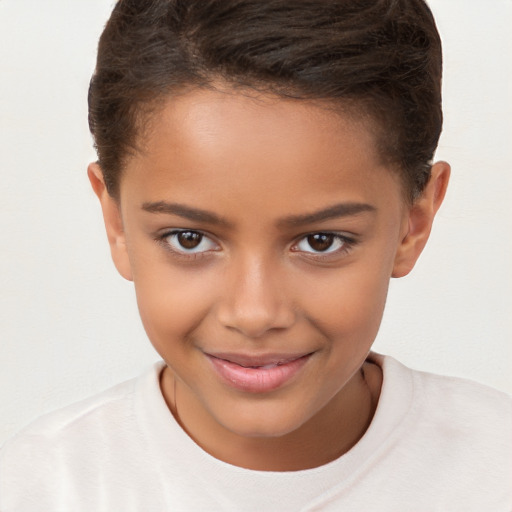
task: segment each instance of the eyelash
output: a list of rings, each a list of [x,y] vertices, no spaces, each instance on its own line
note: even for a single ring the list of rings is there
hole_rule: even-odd
[[[308,258],[318,260],[326,260],[345,255],[357,244],[357,240],[353,238],[336,232],[322,231],[306,233],[297,238],[290,248],[291,252],[301,253]],[[186,229],[175,229],[157,236],[156,239],[164,248],[181,258],[191,260],[206,257],[212,252],[216,252],[220,250],[219,245],[208,234],[198,230]],[[201,236],[200,244],[206,239],[217,248],[200,251],[188,251],[184,248],[180,249],[173,247],[169,241],[169,237],[176,237],[183,233],[188,233]],[[334,250],[328,250],[333,246],[331,245],[324,251],[316,251],[310,246],[313,250],[307,251],[296,249],[300,243],[306,240],[310,237],[319,236],[333,237],[333,244],[337,242],[341,246]]]
[[[301,253],[307,258],[324,261],[346,255],[357,243],[356,239],[336,232],[322,231],[313,232],[303,235],[292,245],[291,250],[294,252]],[[332,237],[332,244],[324,251],[315,251],[314,248],[310,246],[314,250],[308,251],[302,251],[299,249],[294,249],[301,243],[311,237],[315,237],[316,236]],[[341,246],[333,250],[331,250],[332,245],[337,243]]]
[[[185,229],[176,229],[164,233],[157,237],[157,241],[162,244],[165,249],[171,252],[175,255],[183,259],[194,260],[199,258],[206,257],[209,253],[218,251],[220,249],[211,249],[203,251],[188,251],[184,248],[181,250],[173,247],[168,238],[179,236],[177,235],[188,233],[202,236],[201,237],[200,245],[205,240],[211,241],[209,242],[215,246],[218,247],[217,243],[213,241],[211,236],[199,230]]]

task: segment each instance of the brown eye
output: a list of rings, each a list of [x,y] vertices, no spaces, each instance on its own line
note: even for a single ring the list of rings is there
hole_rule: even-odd
[[[192,231],[185,231],[177,233],[177,240],[181,247],[185,249],[194,249],[198,247],[203,239],[203,235],[200,233]]]
[[[335,236],[333,234],[323,233],[318,233],[307,236],[307,243],[314,251],[319,252],[323,252],[328,250],[333,244],[335,240]]]
[[[354,244],[354,241],[342,235],[336,233],[322,232],[317,232],[305,236],[301,239],[293,246],[292,250],[312,254],[325,254],[341,252]]]
[[[189,230],[175,230],[163,236],[162,239],[174,252],[185,254],[204,253],[221,249],[215,242],[202,232]]]

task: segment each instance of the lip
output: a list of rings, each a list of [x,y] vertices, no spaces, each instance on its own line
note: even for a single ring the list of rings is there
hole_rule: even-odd
[[[252,356],[242,354],[224,353],[206,354],[214,369],[224,382],[233,387],[240,390],[253,393],[263,393],[272,391],[284,385],[292,379],[300,372],[312,355],[312,353],[290,354],[272,354]]]

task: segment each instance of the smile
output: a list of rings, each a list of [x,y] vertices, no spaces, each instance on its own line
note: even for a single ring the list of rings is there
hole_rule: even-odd
[[[206,354],[216,373],[222,381],[235,388],[246,392],[257,393],[263,393],[272,391],[286,384],[300,372],[310,358],[313,353],[293,355],[281,355],[277,354],[261,357],[254,357],[237,354]]]

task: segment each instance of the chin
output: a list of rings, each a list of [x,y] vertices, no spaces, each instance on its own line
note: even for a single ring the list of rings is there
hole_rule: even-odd
[[[287,415],[284,410],[278,412],[269,407],[266,411],[256,407],[250,412],[245,414],[240,411],[231,411],[235,414],[230,414],[229,417],[219,418],[218,421],[222,426],[236,435],[248,438],[276,438],[285,436],[299,429],[307,420],[307,418],[300,418],[295,414],[291,414],[289,410]]]

